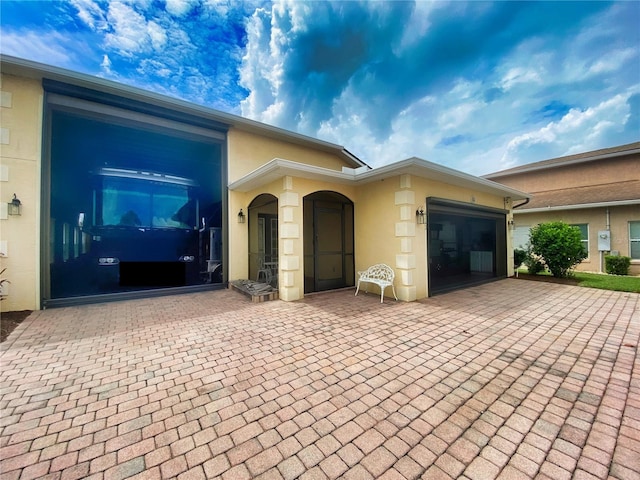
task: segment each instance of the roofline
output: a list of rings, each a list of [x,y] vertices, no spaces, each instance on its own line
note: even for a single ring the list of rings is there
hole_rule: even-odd
[[[356,169],[348,169],[341,171],[296,162],[279,158],[275,158],[237,180],[228,184],[229,190],[245,192],[262,185],[288,175],[317,180],[326,180],[345,184],[350,183],[355,181],[356,173]]]
[[[505,196],[509,196],[514,200],[523,200],[531,197],[531,194],[521,191],[487,179],[469,174],[441,165],[416,157],[412,157],[407,159],[380,167],[360,174],[359,177],[359,183],[365,183],[389,176],[394,176],[402,173],[414,171],[425,173],[436,173],[438,177],[450,177],[459,182],[465,184],[481,185],[485,191],[489,191],[495,193],[498,191]],[[426,178],[433,178],[430,176],[417,174]]]
[[[605,202],[601,202],[582,204],[542,207],[535,208],[514,210],[514,213],[523,214],[548,212],[553,211],[572,210],[596,208],[600,208],[617,206],[640,205],[640,199],[634,199],[630,200],[624,200]]]
[[[45,78],[69,84],[165,107],[169,109],[178,110],[219,122],[249,132],[258,133],[299,145],[308,146],[338,155],[349,164],[355,167],[370,167],[343,146],[294,132],[236,115],[224,112],[176,98],[127,85],[118,82],[33,61],[2,54],[0,58],[0,72],[40,80]]]
[[[340,171],[300,163],[278,158],[274,159],[239,179],[227,185],[230,190],[245,192],[288,175],[323,181],[329,181],[344,184],[362,185],[382,179],[405,174],[413,175],[455,185],[470,186],[484,192],[505,197],[510,197],[514,200],[526,200],[531,195],[495,182],[471,175],[414,157],[408,159],[371,170],[364,168],[353,169],[345,168]]]
[[[497,178],[514,175],[557,168],[594,161],[607,159],[636,154],[640,154],[640,141],[606,149],[602,149],[586,153],[594,153],[592,155],[576,158],[571,158],[577,155],[584,155],[584,153],[549,159],[488,174],[481,177],[486,178]],[[564,158],[568,159],[565,161],[559,161]],[[607,152],[605,153],[597,153],[599,152]],[[548,162],[558,161],[553,163]]]

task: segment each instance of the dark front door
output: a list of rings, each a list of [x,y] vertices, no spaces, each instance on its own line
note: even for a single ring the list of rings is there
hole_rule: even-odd
[[[344,218],[341,204],[333,205],[320,201],[314,212],[315,220],[315,243],[314,247],[315,279],[315,291],[321,291],[345,287],[343,250],[344,238]]]
[[[330,192],[320,192],[305,198],[304,205],[305,227],[305,293],[322,291],[346,287],[354,285],[353,224],[353,205],[343,196]]]

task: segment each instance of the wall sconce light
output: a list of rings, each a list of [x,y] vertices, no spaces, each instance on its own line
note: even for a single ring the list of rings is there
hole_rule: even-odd
[[[246,216],[245,215],[242,209],[241,208],[237,216],[238,222],[242,224],[245,223]]]
[[[416,211],[416,220],[417,224],[427,224],[426,213],[421,205]]]
[[[7,211],[9,215],[21,215],[21,202],[17,197],[15,193],[14,193],[12,201],[8,203],[8,209]]]
[[[509,219],[507,223],[509,228],[511,229],[515,229],[515,223],[514,219]]]

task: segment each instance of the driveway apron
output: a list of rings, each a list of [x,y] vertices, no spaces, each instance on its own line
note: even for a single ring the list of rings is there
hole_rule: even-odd
[[[313,295],[301,301],[254,303],[239,293],[229,290],[45,310],[32,313],[0,347],[0,478],[5,479],[172,479],[334,479],[413,479],[417,478],[508,479],[640,479],[640,295],[508,279],[411,303],[397,302],[374,294],[353,296],[353,289]]]

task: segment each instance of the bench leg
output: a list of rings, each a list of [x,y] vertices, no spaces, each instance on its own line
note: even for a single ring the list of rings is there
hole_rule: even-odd
[[[384,291],[386,287],[380,287],[381,289],[381,304],[383,303],[384,295]]]
[[[358,296],[357,295],[359,291],[360,285],[360,281],[358,281],[357,284],[357,288],[354,296]]]

